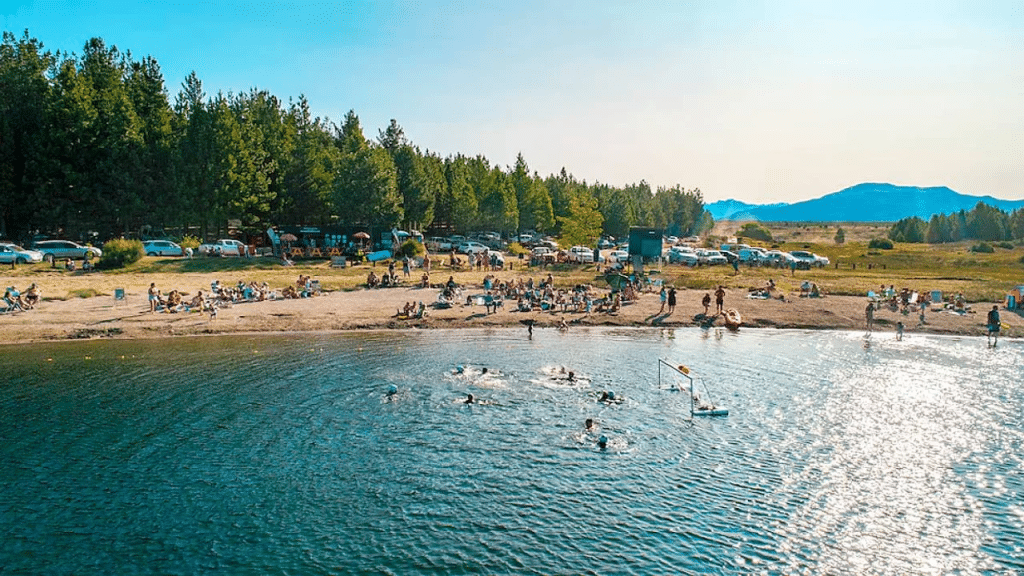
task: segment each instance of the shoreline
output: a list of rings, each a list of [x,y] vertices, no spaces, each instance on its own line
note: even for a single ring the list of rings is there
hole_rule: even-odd
[[[724,327],[722,315],[702,319],[704,290],[679,289],[677,310],[671,315],[659,314],[660,300],[657,293],[642,293],[637,301],[624,306],[616,313],[559,311],[516,312],[508,305],[489,315],[482,305],[457,304],[449,309],[433,309],[438,291],[432,288],[400,287],[330,292],[310,298],[246,302],[219,309],[216,319],[200,312],[150,313],[145,289],[151,277],[116,278],[117,284],[125,284],[125,300],[116,301],[112,295],[102,293],[85,298],[47,299],[47,292],[60,292],[61,287],[49,287],[42,281],[43,299],[33,310],[0,314],[0,332],[6,345],[91,339],[144,339],[206,335],[257,334],[370,330],[460,328],[521,328],[531,320],[536,328],[556,328],[563,319],[569,327],[586,326],[655,328]],[[800,298],[798,293],[784,293],[785,300],[748,299],[746,290],[732,289],[726,291],[725,308],[736,308],[743,316],[742,328],[762,328],[820,330],[865,330],[866,297],[831,295],[823,298]],[[920,326],[917,313],[905,314],[885,308],[876,311],[874,333],[895,335],[897,322],[904,322],[906,335],[919,333],[985,337],[986,313],[994,303],[974,303],[972,313],[961,315],[942,310],[927,311],[925,324]],[[1001,308],[1001,321],[1009,326],[999,335],[1004,338],[1024,337],[1024,316]],[[426,318],[406,320],[397,318],[395,312],[407,302],[427,304]],[[187,278],[175,277],[176,284],[207,286],[219,274],[191,274]],[[484,293],[480,286],[468,286],[463,294]]]

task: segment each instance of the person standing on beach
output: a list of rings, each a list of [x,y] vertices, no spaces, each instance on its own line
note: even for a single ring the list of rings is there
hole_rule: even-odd
[[[702,300],[702,304],[704,308],[704,314],[706,317],[709,312],[709,309],[711,301],[711,297],[710,293],[705,293],[705,294]]]
[[[667,296],[668,310],[669,315],[673,313],[677,302],[677,294],[676,289],[673,287],[669,289]]]
[[[151,283],[151,284],[148,290],[148,295],[150,307],[150,312],[155,313],[157,305],[157,290],[155,287],[155,283]]]
[[[723,287],[720,284],[715,292],[716,304],[716,312],[720,315],[723,311],[724,305],[724,300],[725,292]]]
[[[998,305],[994,305],[987,315],[988,338],[991,345],[995,347],[1001,327],[1001,321],[998,309]]]
[[[873,327],[873,322],[874,304],[871,302],[869,302],[865,310],[866,324],[868,332],[872,331]]]
[[[663,285],[659,294],[661,305],[658,314],[662,314],[665,309],[667,297],[667,290]]]

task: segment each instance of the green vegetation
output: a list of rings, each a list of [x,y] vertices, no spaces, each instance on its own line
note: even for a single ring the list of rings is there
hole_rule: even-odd
[[[97,265],[98,269],[107,269],[122,268],[127,265],[137,262],[144,257],[144,249],[141,241],[136,240],[114,239],[105,243],[102,248],[103,253]]]
[[[981,242],[971,247],[971,251],[978,253],[994,253],[994,249],[992,245],[986,242]]]
[[[961,211],[949,215],[935,214],[927,223],[918,217],[907,218],[896,222],[889,230],[888,237],[897,242],[922,243],[947,243],[970,239],[993,241],[1024,240],[1024,210],[1016,210],[1010,214],[980,202],[971,211]]]
[[[873,238],[868,244],[868,248],[873,249],[891,250],[895,247],[891,240],[882,238]]]
[[[740,230],[736,232],[736,236],[764,242],[772,242],[773,238],[772,233],[765,227],[759,223],[750,222],[743,225]]]
[[[80,54],[48,52],[38,40],[5,32],[0,47],[0,188],[11,201],[0,203],[0,238],[27,239],[35,230],[78,239],[98,234],[100,239],[164,232],[187,246],[198,240],[223,235],[231,225],[245,235],[259,235],[272,224],[343,225],[368,229],[372,235],[395,226],[444,235],[480,230],[508,233],[530,230],[569,237],[590,246],[600,233],[624,238],[632,225],[656,227],[678,236],[707,231],[713,224],[699,189],[661,188],[654,190],[644,181],[622,187],[582,181],[565,171],[541,178],[519,154],[513,166],[502,168],[480,155],[455,154],[445,158],[411,143],[395,120],[373,140],[366,138],[356,112],[350,110],[339,124],[313,116],[304,96],[287,102],[262,90],[208,96],[195,72],[187,77],[171,103],[159,65],[151,56],[140,61],[97,38],[88,41]]]

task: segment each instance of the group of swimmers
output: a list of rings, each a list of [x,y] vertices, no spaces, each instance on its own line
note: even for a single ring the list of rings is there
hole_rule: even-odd
[[[545,371],[551,381],[559,381],[571,384],[577,384],[581,382],[589,382],[589,378],[577,376],[575,372],[567,369],[563,366],[553,371]],[[608,405],[621,403],[623,399],[612,390],[603,390],[596,401]],[[473,393],[467,393],[465,398],[456,401],[461,404],[491,404],[491,402],[477,398]],[[472,374],[472,370],[463,365],[458,365],[451,371],[451,375],[460,376]],[[585,422],[584,434],[594,434],[597,429],[595,419],[587,418]],[[596,439],[596,446],[601,450],[607,449],[609,442],[608,437],[602,434]],[[482,367],[479,375],[480,379],[495,375],[486,367]],[[397,392],[397,387],[391,386],[388,393],[389,399]]]

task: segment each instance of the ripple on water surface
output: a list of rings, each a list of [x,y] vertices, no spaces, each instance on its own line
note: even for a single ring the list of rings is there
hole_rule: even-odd
[[[1010,340],[991,350],[979,339],[909,336],[903,341],[841,332],[589,329],[569,332],[498,329],[192,339],[154,342],[92,342],[0,348],[6,371],[0,394],[0,564],[14,572],[188,574],[209,571],[257,573],[792,573],[975,574],[1024,570],[1022,488],[1022,347]],[[678,375],[658,373],[658,357],[693,368],[700,395],[730,409],[728,418],[692,419]],[[603,391],[615,391],[617,402],[599,402]]]

